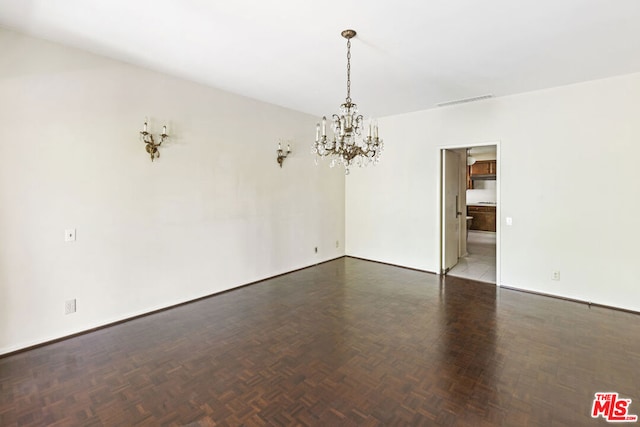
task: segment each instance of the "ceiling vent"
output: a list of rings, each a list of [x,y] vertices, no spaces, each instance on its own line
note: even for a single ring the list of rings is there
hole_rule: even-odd
[[[459,104],[473,102],[488,99],[493,97],[493,95],[491,94],[488,94],[484,95],[473,97],[456,100],[450,101],[445,102],[437,104],[438,107],[442,107],[447,106]]]

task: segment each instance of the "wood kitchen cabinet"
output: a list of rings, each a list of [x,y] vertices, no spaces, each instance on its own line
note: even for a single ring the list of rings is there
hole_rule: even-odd
[[[470,167],[470,176],[477,175],[495,175],[497,167],[496,168],[497,162],[496,160],[490,160],[486,161],[477,161],[472,165]]]
[[[490,231],[495,232],[496,230],[496,206],[467,206],[467,215],[473,217],[470,228],[472,230]]]
[[[497,172],[497,160],[488,160],[486,161],[476,161],[473,165],[467,166],[467,189],[474,189],[474,183],[472,177],[475,175],[495,175]]]

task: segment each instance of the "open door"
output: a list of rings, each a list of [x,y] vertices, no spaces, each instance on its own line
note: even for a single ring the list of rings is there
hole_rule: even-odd
[[[460,233],[460,223],[462,216],[460,208],[460,164],[461,160],[459,154],[451,150],[441,150],[442,156],[442,247],[441,249],[442,257],[441,273],[445,274],[458,263],[459,255]]]

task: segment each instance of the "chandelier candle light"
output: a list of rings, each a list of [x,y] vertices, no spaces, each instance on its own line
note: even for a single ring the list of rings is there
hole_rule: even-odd
[[[327,156],[331,158],[330,166],[334,167],[336,163],[341,163],[345,168],[345,174],[349,174],[349,167],[355,164],[360,167],[373,163],[377,165],[384,144],[378,133],[378,124],[369,119],[365,136],[363,136],[364,121],[363,116],[358,114],[357,105],[352,102],[350,95],[351,82],[350,78],[351,40],[356,35],[356,31],[348,29],[340,34],[347,39],[347,95],[345,101],[340,107],[340,114],[332,114],[332,121],[333,139],[328,139],[326,130],[327,122],[326,116],[322,118],[322,122],[316,125],[316,138],[312,152],[321,157]]]

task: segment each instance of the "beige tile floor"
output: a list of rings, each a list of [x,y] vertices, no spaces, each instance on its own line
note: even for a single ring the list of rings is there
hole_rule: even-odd
[[[448,275],[476,280],[485,282],[496,283],[496,233],[479,231],[469,231],[467,243],[467,249],[468,255],[460,259],[457,265],[449,271]]]

